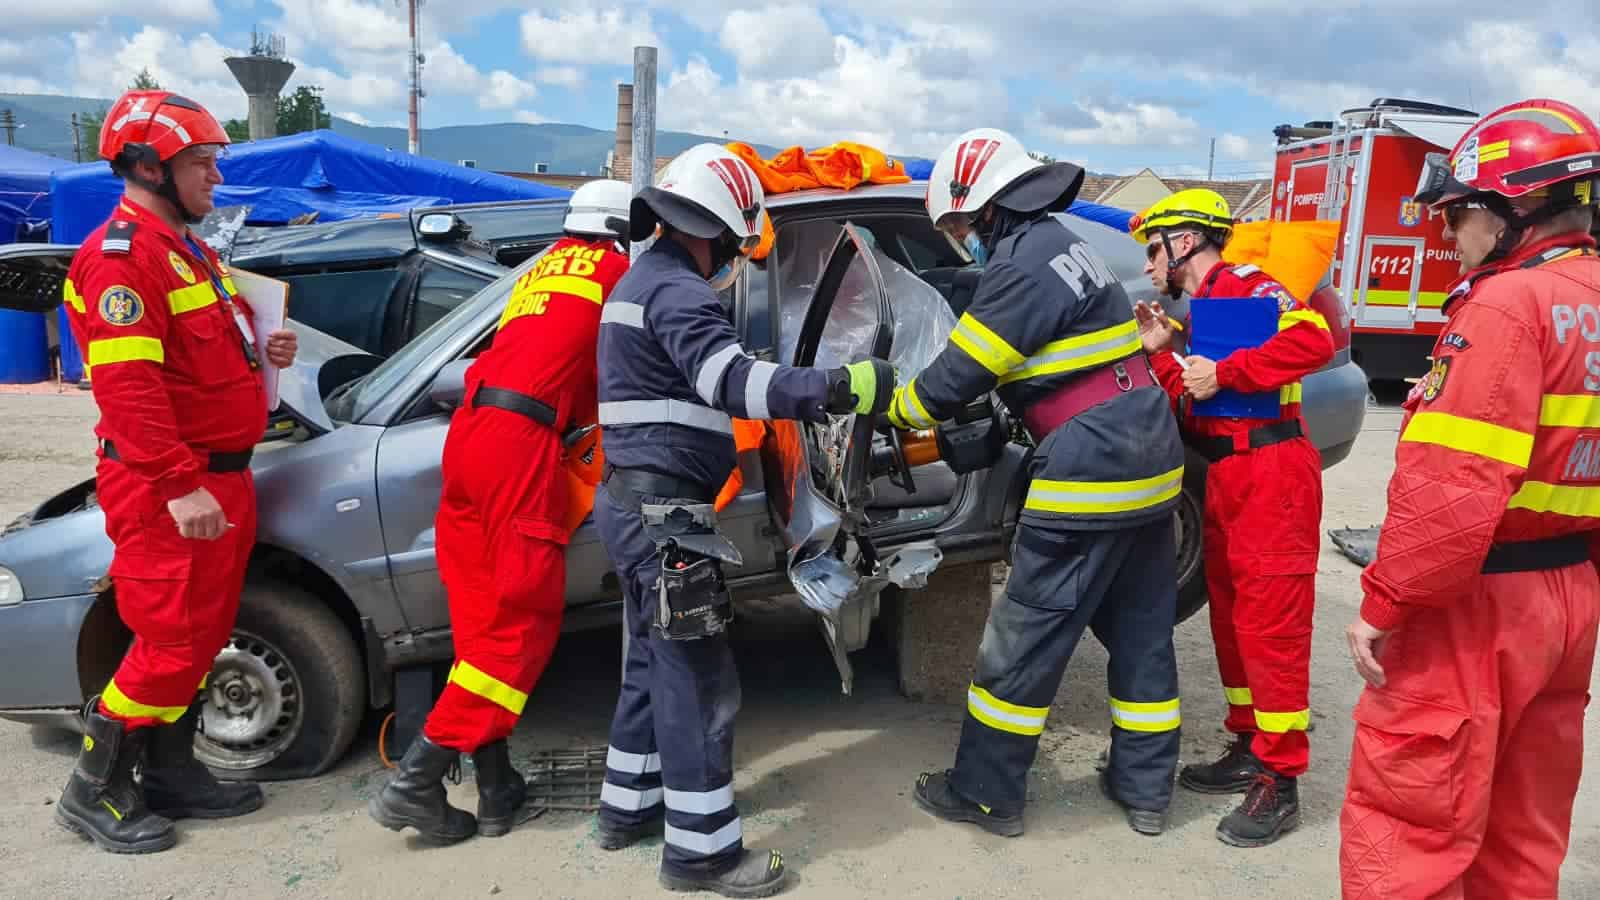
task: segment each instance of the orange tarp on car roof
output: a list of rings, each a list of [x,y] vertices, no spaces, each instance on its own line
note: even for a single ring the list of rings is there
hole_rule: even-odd
[[[752,146],[738,141],[726,145],[729,150],[749,164],[756,173],[766,195],[827,187],[850,190],[864,183],[881,184],[905,183],[911,181],[902,163],[869,146],[852,142],[839,142],[810,151],[796,145],[781,151],[770,160],[763,159]],[[764,259],[770,253],[774,238],[770,217],[764,215],[762,241],[752,255],[755,260]]]

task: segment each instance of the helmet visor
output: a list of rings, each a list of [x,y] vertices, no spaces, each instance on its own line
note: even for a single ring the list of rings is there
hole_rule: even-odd
[[[1450,200],[1477,193],[1475,189],[1457,180],[1449,163],[1448,155],[1441,153],[1429,153],[1426,157],[1413,197],[1414,201],[1433,207]]]

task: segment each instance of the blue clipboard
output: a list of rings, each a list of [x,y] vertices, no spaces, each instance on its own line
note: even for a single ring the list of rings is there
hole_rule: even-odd
[[[1190,306],[1192,332],[1189,343],[1189,353],[1220,361],[1239,349],[1258,347],[1277,334],[1280,311],[1275,297],[1249,297],[1245,298],[1207,298],[1191,299]],[[1212,398],[1192,403],[1192,414],[1202,416],[1274,419],[1280,414],[1280,391],[1249,393],[1224,388]]]

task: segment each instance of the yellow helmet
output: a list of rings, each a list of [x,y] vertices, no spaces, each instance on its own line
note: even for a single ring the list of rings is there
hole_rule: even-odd
[[[1201,187],[1176,192],[1157,202],[1130,220],[1129,229],[1134,239],[1141,243],[1147,243],[1151,232],[1175,228],[1186,225],[1220,231],[1226,236],[1231,234],[1234,222],[1227,201],[1217,192]]]

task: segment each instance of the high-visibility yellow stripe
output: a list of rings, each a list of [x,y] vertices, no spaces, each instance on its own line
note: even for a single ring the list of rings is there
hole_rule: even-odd
[[[170,724],[178,721],[187,710],[187,706],[156,706],[144,704],[131,699],[119,688],[113,678],[102,694],[101,699],[109,711],[124,719],[156,719]]]
[[[543,292],[568,294],[588,300],[598,305],[602,303],[602,289],[599,283],[584,277],[568,275],[548,275],[540,278],[526,287],[522,293],[538,293]]]
[[[1040,376],[1093,368],[1138,354],[1142,347],[1136,322],[1130,321],[1082,335],[1078,335],[1046,344],[1016,368],[999,379],[1001,385]]]
[[[950,336],[950,340],[986,369],[996,376],[1003,376],[1023,363],[1024,357],[1002,338],[970,314],[964,312]]]
[[[1428,443],[1495,460],[1522,468],[1529,466],[1533,444],[1533,435],[1490,423],[1439,412],[1421,412],[1413,417],[1400,438],[1401,442]]]
[[[500,706],[515,715],[520,715],[527,701],[527,694],[485,673],[465,660],[459,660],[452,669],[449,680],[470,692]]]
[[[1280,390],[1280,404],[1302,403],[1303,397],[1303,384],[1297,381],[1291,384],[1283,386]]]
[[[922,428],[929,428],[938,424],[929,413],[916,393],[916,380],[914,376],[900,393],[901,408],[900,413],[902,418],[909,424]]]
[[[1506,158],[1510,155],[1510,143],[1508,139],[1496,142],[1483,144],[1479,146],[1477,155],[1479,164]]]
[[[76,312],[82,314],[86,311],[85,305],[83,300],[76,290],[75,286],[70,279],[64,280],[63,293],[65,302]]]
[[[89,341],[87,364],[94,367],[115,363],[135,361],[150,361],[159,364],[164,363],[164,351],[160,339],[152,337],[123,337]]]
[[[1249,706],[1253,704],[1252,694],[1248,687],[1242,688],[1234,688],[1224,686],[1224,693],[1228,704],[1238,706]]]
[[[1545,427],[1600,427],[1600,395],[1545,395],[1541,401],[1539,425]]]
[[[236,295],[238,291],[231,276],[222,276],[221,281],[225,290],[230,294]]]
[[[1155,702],[1130,702],[1111,697],[1109,701],[1113,723],[1117,727],[1130,731],[1153,733],[1175,730],[1181,726],[1179,699]]]
[[[1183,467],[1149,478],[1128,481],[1086,482],[1033,479],[1025,503],[1026,510],[1072,514],[1104,514],[1132,511],[1156,506],[1179,495],[1182,488]]]
[[[1600,518],[1600,487],[1591,487],[1560,485],[1538,481],[1525,481],[1508,502],[1507,509],[1524,509],[1572,517],[1591,517]]]
[[[1364,297],[1367,306],[1405,307],[1410,305],[1411,295],[1409,291],[1401,290],[1391,290],[1369,289]],[[1436,292],[1418,291],[1417,304],[1419,309],[1441,309],[1447,296],[1446,292]]]
[[[1042,733],[1049,707],[1029,707],[1017,705],[998,699],[982,687],[973,684],[969,686],[968,711],[976,719],[983,724],[994,729],[1025,736],[1035,736]]]
[[[1280,314],[1277,330],[1282,331],[1302,322],[1308,322],[1325,331],[1329,331],[1330,329],[1324,316],[1314,310],[1306,309],[1296,309]]]
[[[200,283],[168,292],[167,299],[170,312],[175,315],[204,308],[215,304],[218,300],[214,287],[208,280]]]
[[[1258,728],[1264,732],[1278,734],[1294,731],[1305,731],[1310,724],[1310,715],[1309,708],[1293,712],[1263,712],[1257,708],[1255,715]]]

